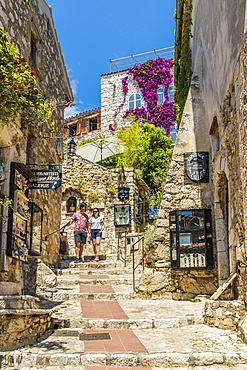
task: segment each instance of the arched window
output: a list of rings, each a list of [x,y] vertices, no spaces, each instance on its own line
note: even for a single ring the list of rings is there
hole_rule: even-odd
[[[139,93],[136,93],[132,94],[129,98],[129,109],[141,108],[142,107],[142,103],[141,94]]]
[[[67,213],[75,213],[76,211],[76,202],[77,202],[75,197],[70,197],[69,199],[68,197],[67,204]]]
[[[157,105],[158,104],[163,104],[165,99],[164,98],[164,87],[159,87],[157,91],[158,97]]]
[[[175,85],[171,84],[168,89],[169,101],[174,101],[174,86]]]

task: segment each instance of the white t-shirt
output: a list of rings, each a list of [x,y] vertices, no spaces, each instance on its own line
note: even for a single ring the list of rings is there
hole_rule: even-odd
[[[101,222],[103,222],[103,218],[104,217],[100,216],[97,218],[91,217],[89,220],[90,225],[91,223],[91,229],[94,230],[101,229]]]

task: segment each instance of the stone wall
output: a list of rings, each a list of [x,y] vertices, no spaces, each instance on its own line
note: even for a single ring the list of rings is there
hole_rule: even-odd
[[[212,327],[216,327],[220,329],[225,329],[236,330],[243,319],[245,314],[245,305],[243,301],[229,301],[231,302],[223,301],[215,301],[209,300],[205,302],[205,304],[203,313],[204,323]]]
[[[116,121],[118,125],[126,125],[127,121],[122,118],[124,112],[128,110],[128,102],[130,95],[137,91],[138,87],[137,83],[129,77],[128,80],[128,92],[126,96],[126,101],[124,102],[124,95],[122,88],[122,80],[126,75],[126,71],[121,72],[114,72],[102,75],[101,78],[101,131],[103,132],[108,130],[109,124],[113,124],[115,112],[117,112]],[[119,106],[124,103],[124,105],[120,109]],[[142,100],[142,105],[144,105],[144,100]]]
[[[0,24],[7,33],[9,40],[14,42],[24,59],[31,69],[35,71],[36,84],[43,96],[49,103],[52,120],[54,124],[54,137],[63,135],[63,120],[65,104],[74,99],[70,87],[67,74],[52,17],[51,9],[44,0],[30,0],[27,5],[26,1],[2,0],[0,6]],[[44,124],[32,129],[23,128],[19,119],[0,129],[0,156],[5,165],[5,172],[7,176],[7,180],[0,192],[8,196],[9,190],[10,162],[24,163],[44,163],[61,164],[63,160],[63,146],[61,140],[47,139],[42,138],[51,136],[51,126]],[[35,202],[43,211],[43,236],[60,227],[60,221],[61,189],[44,191],[33,190],[29,192],[30,200]],[[23,262],[16,263],[11,257],[6,257],[7,229],[8,212],[4,207],[1,268],[1,279],[22,284],[23,273],[20,269]],[[53,266],[57,264],[59,256],[59,235],[55,234],[42,244],[42,260],[49,265]],[[30,56],[31,52],[31,32],[34,32],[38,48],[36,65]],[[35,273],[31,265],[24,269],[25,279],[29,279],[26,275],[27,271],[31,279]],[[31,166],[32,170],[41,166]],[[61,166],[53,167],[61,170]],[[49,166],[42,166],[43,170]]]
[[[120,246],[122,248],[124,244],[123,236],[125,231],[132,233],[138,233],[143,231],[143,226],[133,221],[133,212],[134,194],[140,194],[145,198],[145,193],[148,188],[144,182],[137,182],[134,177],[134,168],[124,168],[126,180],[124,186],[130,187],[130,199],[123,202],[118,199],[118,188],[120,184],[120,169],[108,169],[84,159],[79,156],[72,156],[64,167],[63,174],[63,178],[62,213],[62,218],[61,225],[67,224],[74,212],[70,213],[67,212],[67,200],[71,197],[75,197],[77,202],[75,211],[79,212],[79,204],[84,200],[88,205],[88,213],[91,217],[91,210],[94,206],[99,208],[100,212],[104,214],[105,229],[102,236],[101,247],[101,252],[106,253],[116,253],[117,245],[117,233],[121,231]],[[114,204],[124,204],[122,203],[130,204],[132,212],[131,227],[115,227],[114,224]],[[69,249],[68,252],[71,255],[75,255],[74,244],[74,229],[73,224],[68,228],[64,230],[67,232]],[[93,255],[93,250],[91,242],[86,248],[85,254],[89,255]]]

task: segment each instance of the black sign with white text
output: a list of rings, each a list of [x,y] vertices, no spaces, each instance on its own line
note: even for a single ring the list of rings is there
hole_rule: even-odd
[[[118,197],[120,200],[129,199],[129,194],[130,188],[126,187],[121,187],[123,188],[119,188],[118,191]]]
[[[29,189],[56,189],[60,187],[61,186],[62,178],[62,174],[60,171],[56,170],[32,170],[33,175],[34,174],[35,178],[29,180],[29,184],[28,185]]]
[[[194,152],[190,153],[186,153],[184,154],[184,158],[185,172],[188,178],[192,181],[209,182],[209,153],[207,152]]]

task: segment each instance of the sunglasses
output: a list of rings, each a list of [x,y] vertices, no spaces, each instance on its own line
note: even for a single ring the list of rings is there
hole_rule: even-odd
[[[98,213],[98,211],[93,211],[93,213]]]

